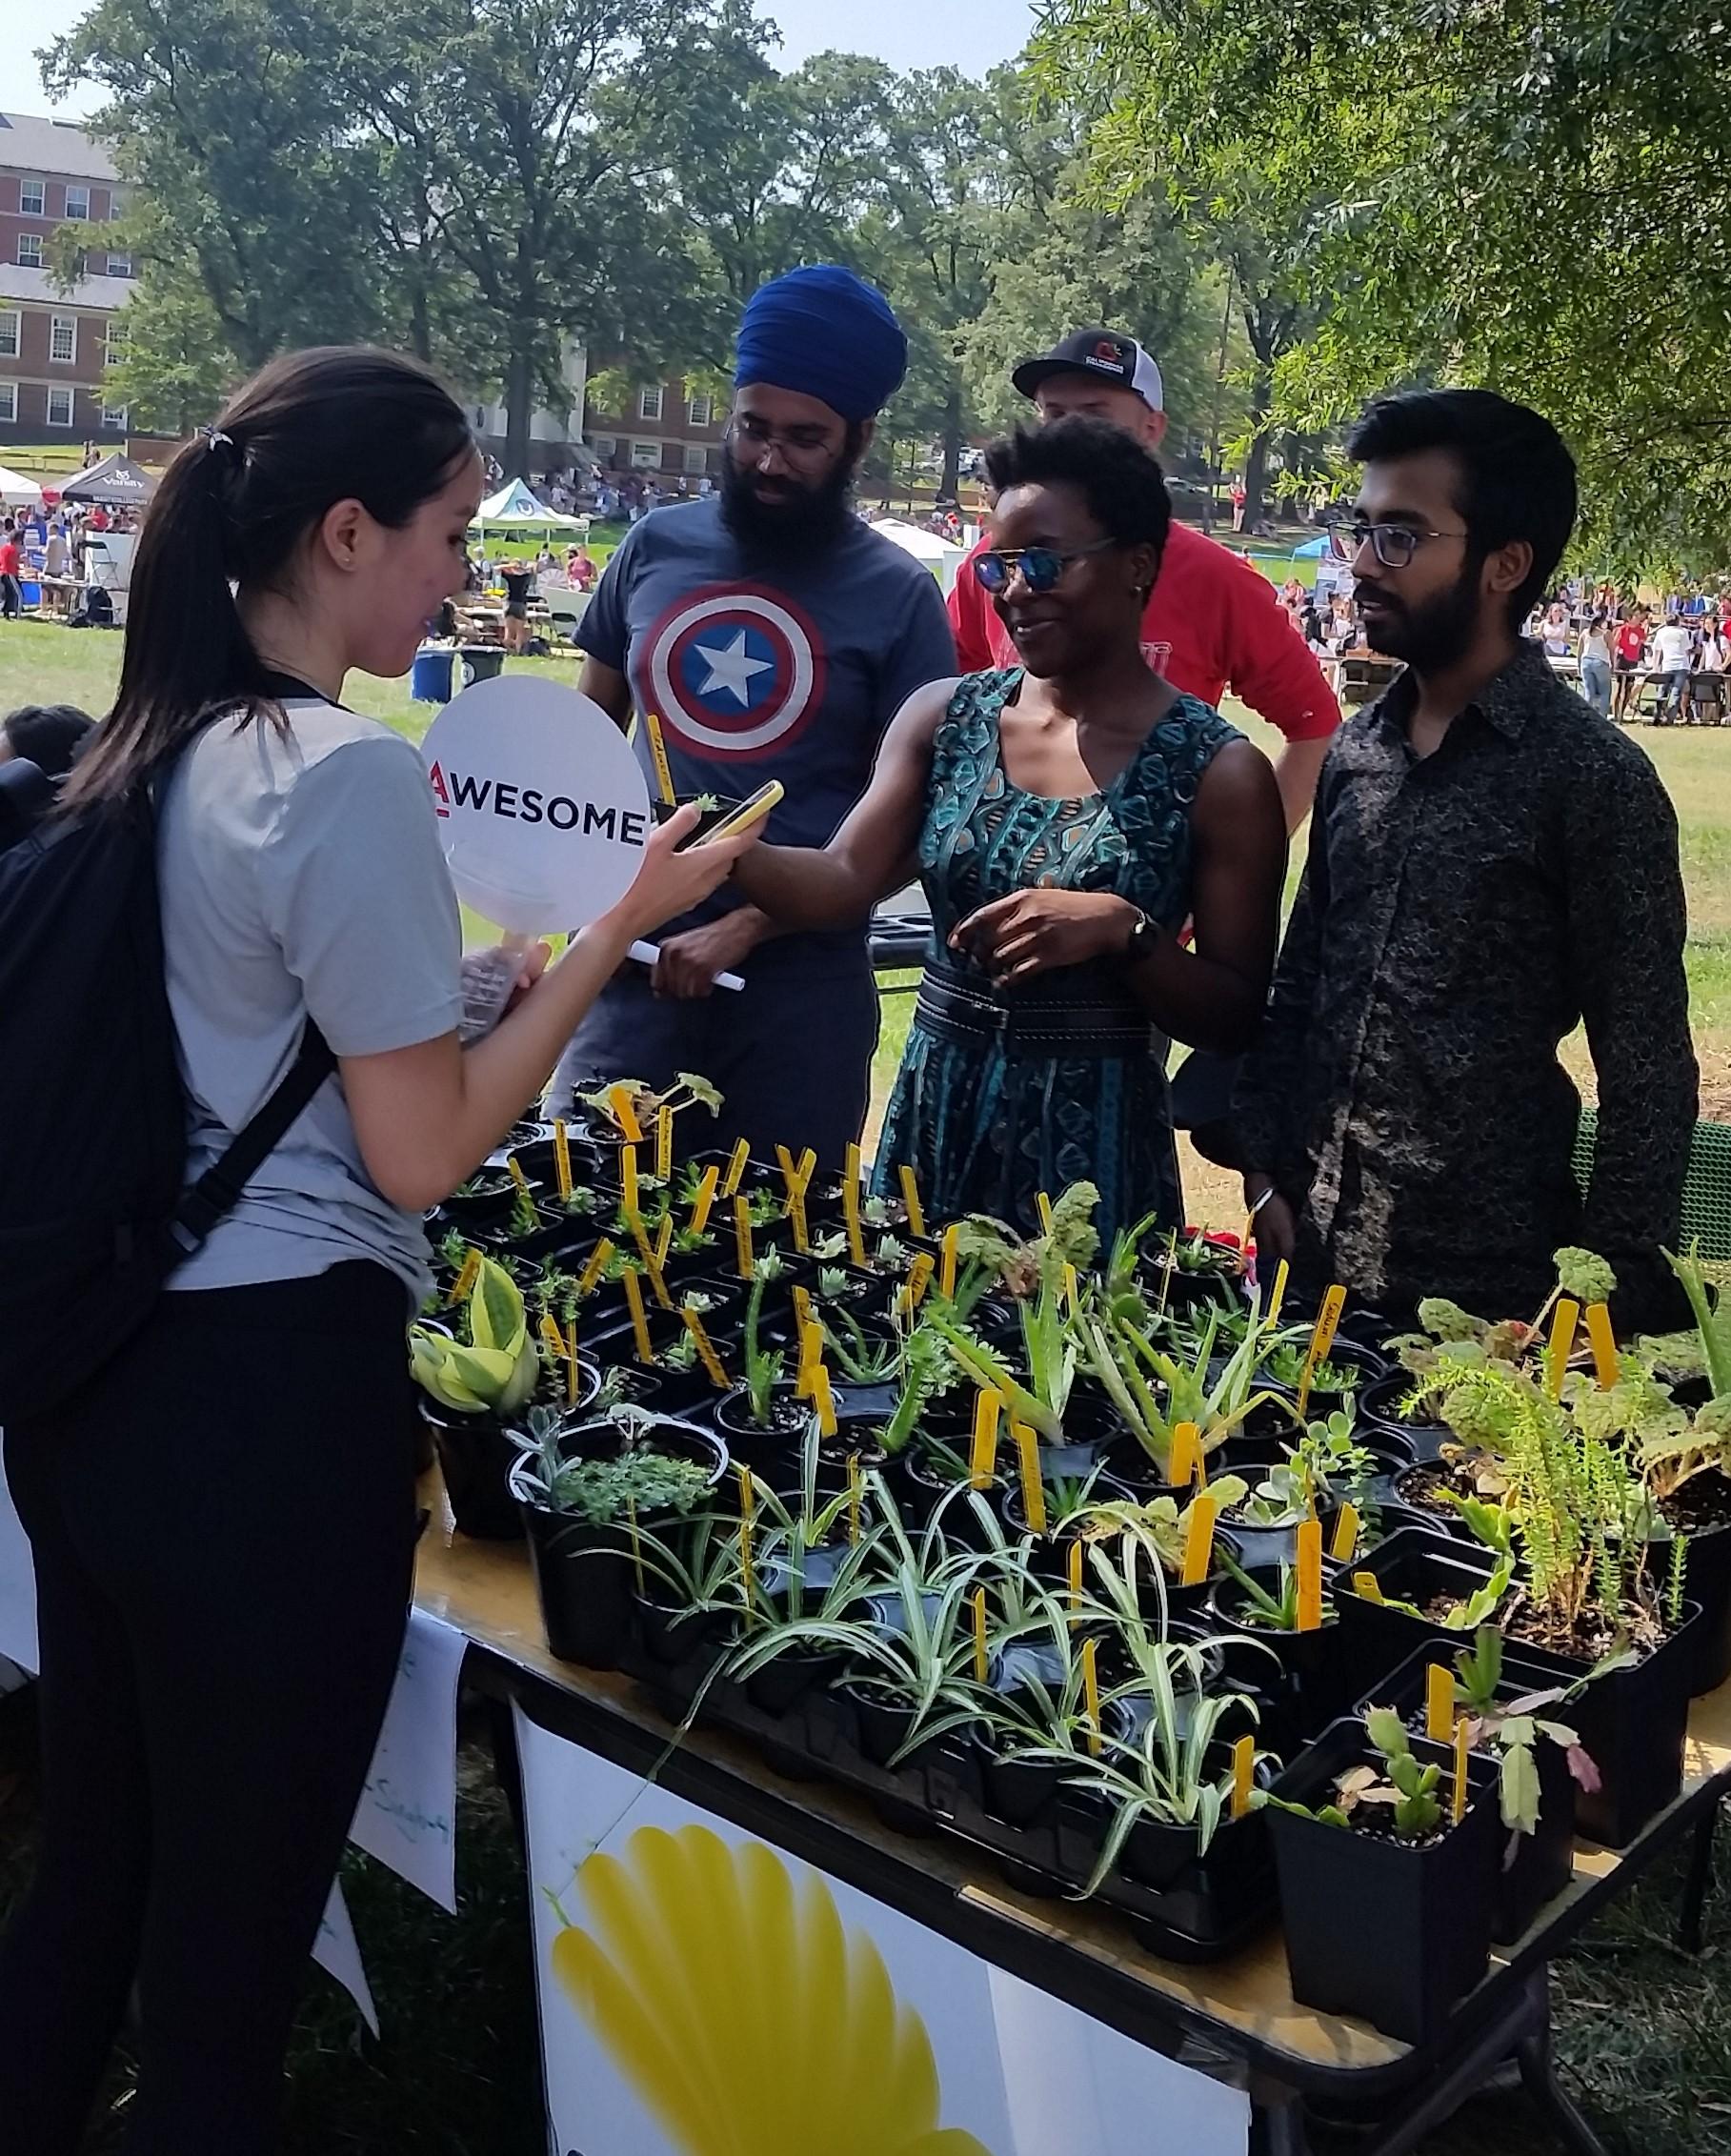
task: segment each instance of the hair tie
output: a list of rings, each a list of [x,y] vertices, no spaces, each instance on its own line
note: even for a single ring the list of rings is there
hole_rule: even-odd
[[[200,424],[195,430],[196,433],[204,439],[208,452],[215,452],[220,446],[233,451],[235,445],[231,436],[211,424]]]

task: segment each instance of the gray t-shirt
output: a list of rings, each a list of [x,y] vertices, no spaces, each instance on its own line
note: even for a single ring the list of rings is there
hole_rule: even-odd
[[[315,700],[290,700],[287,737],[269,722],[211,724],[181,760],[163,793],[159,865],[168,988],[191,1104],[189,1177],[200,1175],[265,1100],[292,1061],[309,1013],[337,1057],[383,1054],[454,1031],[460,1016],[461,926],[422,762],[413,745],[379,723]],[[171,1282],[176,1288],[215,1288],[315,1275],[345,1259],[374,1259],[397,1271],[419,1301],[428,1280],[421,1219],[388,1203],[367,1176],[338,1076],[332,1075],[248,1186],[238,1204]]]

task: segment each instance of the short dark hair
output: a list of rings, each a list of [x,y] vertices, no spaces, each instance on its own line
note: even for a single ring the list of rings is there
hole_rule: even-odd
[[[29,705],[18,708],[0,722],[0,729],[14,756],[35,764],[50,780],[57,781],[65,776],[96,729],[94,721],[81,710],[69,705]]]
[[[1038,428],[1017,428],[1013,434],[991,443],[985,453],[986,472],[995,495],[1017,485],[1072,484],[1085,497],[1091,514],[1114,542],[1124,547],[1146,543],[1162,555],[1171,521],[1171,503],[1160,466],[1155,456],[1118,427],[1096,417],[1069,415]]]
[[[1480,560],[1510,541],[1526,540],[1534,551],[1530,574],[1508,597],[1509,619],[1516,628],[1546,589],[1573,531],[1579,508],[1576,462],[1554,425],[1538,413],[1484,389],[1420,390],[1386,397],[1371,404],[1348,438],[1348,453],[1360,462],[1382,461],[1441,448],[1455,454],[1462,474],[1455,504],[1467,531],[1469,551]]]

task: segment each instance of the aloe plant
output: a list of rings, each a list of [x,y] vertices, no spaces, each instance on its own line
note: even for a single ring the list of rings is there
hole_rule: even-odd
[[[744,1385],[752,1416],[760,1428],[770,1427],[775,1386],[783,1380],[786,1364],[784,1353],[764,1347],[760,1335],[762,1305],[765,1288],[771,1276],[764,1259],[755,1264],[743,1320],[741,1352]]]
[[[902,1362],[905,1343],[898,1335],[886,1340],[868,1335],[858,1320],[847,1309],[826,1309],[822,1321],[823,1336],[838,1368],[847,1379],[858,1384],[884,1384],[895,1378]]]
[[[1204,1319],[1191,1362],[1186,1364],[1155,1344],[1153,1337],[1120,1316],[1085,1311],[1076,1326],[1088,1370],[1099,1380],[1127,1426],[1163,1476],[1168,1475],[1173,1438],[1179,1423],[1195,1424],[1205,1451],[1215,1449],[1258,1406],[1268,1401],[1284,1406],[1279,1395],[1255,1384],[1264,1330],[1258,1290],[1251,1300],[1244,1337],[1211,1376],[1221,1316],[1213,1311]],[[1165,1387],[1162,1400],[1152,1380]]]

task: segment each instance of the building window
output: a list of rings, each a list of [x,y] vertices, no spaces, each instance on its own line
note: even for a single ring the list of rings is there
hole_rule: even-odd
[[[47,423],[50,426],[70,429],[73,422],[73,391],[69,387],[49,388],[47,398]]]
[[[132,273],[131,258],[129,254],[110,252],[107,258],[107,273],[111,276],[131,279]]]
[[[16,260],[19,266],[40,268],[42,260],[42,240],[39,234],[22,233],[18,236]]]
[[[662,418],[662,387],[651,385],[640,388],[638,398],[637,416],[642,420],[658,421]]]
[[[699,444],[687,444],[684,449],[684,471],[689,474],[700,474],[706,473],[708,468],[708,453],[705,447]]]
[[[590,445],[596,458],[604,464],[611,464],[616,455],[617,446],[616,438],[610,435],[595,434],[592,439]]]
[[[21,315],[17,309],[0,312],[0,358],[17,358],[20,350]]]
[[[104,405],[101,412],[100,423],[103,429],[126,433],[129,423],[129,411],[127,405],[111,406]]]
[[[20,180],[20,194],[19,209],[21,215],[41,216],[45,214],[45,183],[40,179],[27,179]]]
[[[11,424],[16,422],[17,409],[17,385],[12,382],[0,382],[0,423]]]
[[[90,217],[91,199],[89,187],[75,187],[69,185],[66,191],[65,217],[70,221],[88,221]]]
[[[694,393],[687,400],[687,414],[688,424],[694,427],[709,427],[713,422],[713,399],[709,394]]]
[[[51,314],[49,356],[51,363],[71,364],[77,360],[78,322],[76,315]]]
[[[635,439],[631,444],[631,464],[634,469],[655,469],[659,467],[662,446],[659,441]]]

